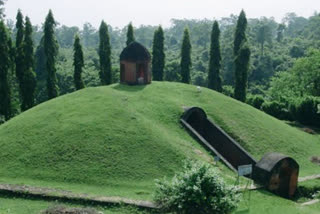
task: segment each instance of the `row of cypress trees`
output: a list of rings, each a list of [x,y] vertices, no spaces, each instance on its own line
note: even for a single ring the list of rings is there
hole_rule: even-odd
[[[247,21],[245,12],[242,10],[238,19],[234,37],[234,51],[235,83],[234,97],[243,102],[246,100],[246,94],[248,74],[250,56],[251,52],[247,43],[246,35]],[[213,24],[211,35],[210,53],[208,77],[208,88],[221,92],[222,92],[222,80],[220,75],[221,65],[220,34],[219,24],[216,20]],[[164,44],[164,37],[162,28],[160,27],[154,32],[153,49],[152,69],[154,80],[162,81],[163,79],[165,61]],[[184,83],[190,83],[190,72],[192,64],[191,55],[191,48],[190,35],[187,27],[184,31],[181,50],[181,59],[180,63],[181,73],[181,81]]]
[[[246,35],[247,19],[244,11],[242,10],[238,19],[237,26],[235,31],[234,46],[235,87],[234,97],[239,100],[244,102],[246,98],[247,80],[250,56],[250,50],[247,43]],[[215,21],[212,28],[211,38],[210,53],[208,80],[208,88],[221,92],[222,92],[222,80],[220,75],[221,65],[220,36],[219,22]],[[102,85],[106,85],[111,84],[113,79],[111,67],[111,51],[110,38],[107,25],[103,20],[99,29],[99,36],[100,42],[99,46],[100,68],[100,79]],[[164,40],[164,33],[162,28],[160,25],[154,33],[152,52],[152,64],[153,80],[159,81],[163,81],[165,63]],[[190,83],[190,72],[192,64],[191,53],[192,46],[191,46],[189,29],[184,29],[181,51],[181,59],[180,63],[181,75],[181,82],[186,83]],[[74,66],[79,65],[83,65],[83,56],[78,36],[77,38],[76,36],[74,48],[75,53],[74,60]],[[81,78],[81,69],[75,67],[75,81],[76,89],[80,89],[84,87]],[[135,40],[133,27],[131,23],[128,25],[126,46]],[[81,56],[76,57],[77,53]],[[77,63],[77,58],[79,62]]]
[[[34,106],[34,102],[36,85],[36,77],[34,71],[34,55],[32,35],[32,25],[28,17],[24,19],[21,11],[18,11],[16,19],[17,19],[16,26],[17,31],[16,35],[15,48],[13,45],[10,34],[6,26],[2,20],[0,22],[0,89],[0,115],[4,115],[5,119],[7,120],[11,118],[13,114],[12,105],[12,91],[11,86],[14,81],[13,74],[15,70],[15,76],[18,84],[21,106],[21,110],[24,111]]]
[[[28,17],[24,19],[20,10],[19,9],[16,18],[16,37],[15,46],[14,46],[9,32],[2,19],[0,22],[0,101],[0,115],[4,116],[6,121],[13,116],[13,109],[12,98],[13,91],[12,86],[15,85],[15,78],[18,85],[21,112],[27,110],[35,105],[36,75],[34,71],[34,46],[32,36],[32,25]],[[47,87],[48,99],[56,98],[59,94],[59,90],[57,85],[56,68],[56,58],[58,54],[58,43],[55,37],[54,32],[56,24],[51,9],[46,18],[44,26],[44,35],[42,39],[45,57],[47,82]],[[84,86],[81,83],[81,71],[83,64],[83,56],[78,55],[83,53],[78,38],[75,41],[75,80],[76,88],[80,88]]]
[[[11,115],[12,117],[11,98],[10,81],[10,77],[9,72],[13,70],[12,64],[13,64],[14,59],[10,53],[12,52],[12,42],[10,36],[6,27],[3,21],[1,19],[0,24],[0,78],[0,114],[4,116],[6,120],[10,119]]]
[[[21,104],[21,110],[24,111],[34,106],[36,83],[36,77],[34,71],[34,52],[32,36],[32,26],[29,18],[27,16],[24,23],[22,12],[18,10],[16,26],[17,30],[15,48],[12,47],[12,41],[5,24],[1,20],[0,29],[0,82],[0,114],[5,116],[6,120],[10,118],[12,114],[11,105],[11,99],[10,78],[9,71],[15,67],[15,72],[19,88]],[[244,11],[241,11],[237,24],[235,32],[234,44],[235,86],[234,97],[241,101],[245,101],[246,97],[247,80],[250,55],[250,50],[247,44],[246,34],[247,20]],[[56,24],[51,9],[46,18],[44,26],[43,46],[46,60],[47,86],[48,99],[56,98],[59,94],[59,90],[57,85],[56,68],[56,58],[58,54],[58,43],[54,33]],[[217,21],[215,21],[212,28],[211,38],[209,68],[208,77],[208,87],[219,92],[222,92],[222,81],[220,75],[221,64],[220,41],[220,29]],[[111,64],[111,47],[107,24],[102,20],[99,30],[99,46],[100,70],[99,74],[102,85],[106,85],[111,84],[113,78]],[[165,63],[164,40],[164,32],[160,25],[155,32],[153,40],[152,56],[153,79],[157,81],[163,81]],[[180,65],[181,69],[181,81],[184,83],[190,83],[190,72],[192,64],[190,35],[187,27],[183,34]],[[77,90],[81,89],[85,87],[81,77],[84,64],[83,52],[79,36],[76,34],[74,42],[74,83]],[[126,45],[128,45],[135,40],[133,27],[131,23],[128,26]]]

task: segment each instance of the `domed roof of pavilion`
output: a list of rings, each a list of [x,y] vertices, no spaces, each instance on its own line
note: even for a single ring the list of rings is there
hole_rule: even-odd
[[[143,45],[139,43],[134,41],[135,42],[130,43],[127,47],[123,49],[122,53],[120,55],[120,60],[133,61],[150,61],[151,57],[150,53],[149,52]]]

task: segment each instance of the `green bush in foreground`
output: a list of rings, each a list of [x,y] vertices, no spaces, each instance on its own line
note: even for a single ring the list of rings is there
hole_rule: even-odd
[[[237,208],[237,205],[240,199],[240,194],[235,187],[227,186],[220,175],[216,171],[213,167],[208,164],[197,162],[192,162],[190,161],[185,164],[183,171],[175,175],[172,181],[162,180],[164,181],[156,180],[156,190],[154,198],[156,203],[165,211],[179,213],[190,214],[197,213],[202,214],[213,213],[226,214],[230,213]]]

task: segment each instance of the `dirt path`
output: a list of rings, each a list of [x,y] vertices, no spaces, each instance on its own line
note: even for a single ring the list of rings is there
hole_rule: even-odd
[[[57,189],[45,188],[22,185],[0,184],[0,191],[13,194],[21,194],[34,196],[39,197],[57,199],[68,200],[72,200],[88,202],[92,202],[102,204],[124,204],[136,206],[144,208],[158,208],[155,204],[149,201],[135,200],[119,197],[94,196],[86,194],[77,194],[70,191],[66,191]]]
[[[316,200],[313,200],[306,202],[300,205],[305,206],[306,206],[314,204],[320,202],[320,200],[318,199],[314,199]]]

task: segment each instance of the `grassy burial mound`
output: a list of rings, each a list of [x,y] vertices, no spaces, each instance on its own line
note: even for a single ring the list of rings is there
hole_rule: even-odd
[[[202,88],[200,93],[195,86],[177,83],[154,82],[150,85],[144,86],[129,86],[116,84],[106,87],[88,88],[60,97],[39,105],[14,118],[5,124],[0,126],[0,182],[7,182],[30,183],[36,185],[54,186],[58,183],[67,188],[72,186],[80,191],[86,192],[85,185],[97,186],[98,191],[104,188],[111,187],[106,191],[110,194],[132,197],[151,193],[154,186],[154,179],[172,175],[181,168],[184,159],[191,158],[210,160],[209,154],[182,127],[179,120],[185,106],[199,106],[207,112],[208,116],[229,133],[233,137],[258,160],[267,152],[280,152],[295,158],[300,165],[300,175],[309,175],[319,172],[320,167],[310,161],[310,157],[320,155],[320,137],[308,134],[290,126],[252,107],[208,89]]]

